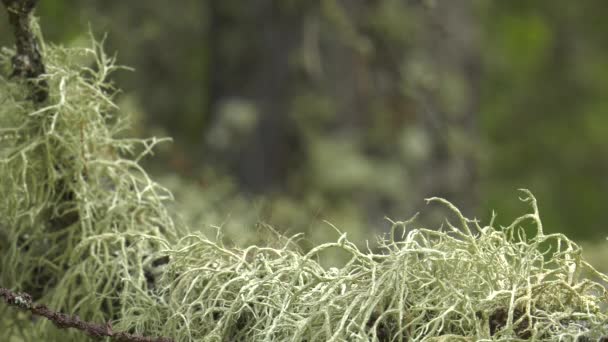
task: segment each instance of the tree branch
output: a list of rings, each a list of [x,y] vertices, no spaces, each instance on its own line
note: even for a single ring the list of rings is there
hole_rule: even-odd
[[[104,325],[86,322],[82,320],[77,316],[72,316],[51,310],[46,305],[33,303],[30,295],[26,293],[15,293],[8,289],[0,287],[0,295],[8,305],[18,308],[25,311],[29,311],[34,315],[44,317],[53,322],[57,327],[65,329],[70,328],[74,328],[84,332],[88,335],[96,338],[109,337],[118,342],[173,342],[173,339],[162,337],[156,338],[146,337],[135,335],[124,332],[116,332],[112,330],[112,326],[109,322]]]
[[[15,38],[16,52],[12,59],[13,69],[12,77],[16,76],[27,79],[29,84],[32,89],[32,100],[37,104],[45,101],[48,96],[48,85],[46,81],[37,79],[39,76],[45,73],[45,68],[40,51],[38,41],[30,26],[30,16],[38,0],[2,0],[8,14],[9,22],[13,28]]]

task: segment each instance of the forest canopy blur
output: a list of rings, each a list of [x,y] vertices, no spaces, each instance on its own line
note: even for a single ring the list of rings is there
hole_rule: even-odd
[[[214,225],[224,223],[228,231],[240,232],[242,226],[261,221],[290,232],[306,231],[313,242],[333,238],[320,227],[325,218],[361,241],[370,237],[369,226],[384,232],[389,227],[383,217],[405,217],[423,208],[422,198],[437,194],[450,200],[471,215],[483,215],[493,208],[502,208],[498,222],[505,223],[522,209],[506,199],[519,187],[530,187],[543,203],[547,230],[563,232],[582,240],[602,237],[607,189],[608,107],[603,95],[608,78],[603,11],[606,2],[595,0],[578,3],[567,1],[418,1],[384,0],[364,2],[331,0],[249,1],[182,0],[178,7],[157,1],[41,1],[38,10],[49,41],[78,45],[86,39],[89,23],[95,32],[108,32],[108,50],[118,52],[121,63],[134,67],[138,72],[117,74],[115,81],[127,92],[118,100],[123,107],[139,116],[136,126],[139,136],[172,136],[175,142],[148,164],[164,175],[182,202],[196,202],[184,219]],[[430,213],[423,220],[442,216]],[[237,233],[235,239],[252,240]]]

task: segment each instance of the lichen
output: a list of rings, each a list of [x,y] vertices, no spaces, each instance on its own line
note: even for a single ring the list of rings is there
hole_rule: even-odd
[[[50,96],[44,107],[34,108],[24,94],[26,86],[0,77],[0,191],[0,285],[33,294],[34,300],[89,321],[111,322],[114,328],[147,336],[167,336],[179,341],[399,341],[482,340],[511,341],[519,339],[572,341],[577,335],[593,338],[608,334],[606,313],[601,309],[608,298],[602,283],[608,280],[581,258],[581,247],[562,234],[544,234],[535,198],[527,190],[523,193],[532,210],[506,227],[495,227],[493,218],[486,226],[465,217],[454,205],[440,198],[428,199],[451,208],[458,222],[457,228],[446,220],[445,229],[413,228],[415,220],[395,221],[389,234],[379,237],[374,248],[361,250],[336,228],[341,237],[335,242],[318,245],[307,252],[300,251],[293,239],[285,239],[281,247],[252,246],[244,248],[230,247],[182,224],[174,224],[166,205],[173,198],[170,192],[150,178],[139,162],[161,139],[136,140],[122,137],[128,118],[113,102],[115,91],[106,76],[119,67],[103,51],[100,43],[94,41],[90,47],[69,49],[58,46],[43,46]],[[59,330],[47,322],[35,323],[1,305],[0,340],[82,341],[84,337],[76,331]],[[329,249],[338,249],[351,256],[343,266],[325,269],[319,261],[319,255]],[[537,227],[535,236],[526,236],[521,225],[528,221]],[[1,54],[2,70],[8,70],[10,50]]]

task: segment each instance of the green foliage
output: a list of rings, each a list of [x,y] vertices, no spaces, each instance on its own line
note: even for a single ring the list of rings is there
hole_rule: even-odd
[[[179,341],[375,341],[398,340],[430,341],[444,339],[513,341],[526,336],[539,340],[571,339],[582,334],[592,338],[608,333],[606,314],[599,307],[608,300],[605,288],[598,282],[580,277],[583,271],[605,282],[608,278],[582,260],[580,247],[562,234],[544,234],[535,199],[527,191],[524,199],[533,209],[503,229],[465,218],[451,203],[434,197],[428,201],[443,203],[458,218],[459,228],[447,222],[447,230],[411,229],[413,220],[393,223],[390,235],[378,239],[377,248],[363,251],[341,234],[337,242],[321,244],[304,253],[295,246],[295,239],[279,239],[274,247],[229,247],[181,224],[174,225],[166,206],[173,195],[150,178],[137,162],[160,140],[139,140],[120,138],[127,119],[112,102],[114,92],[105,79],[116,67],[95,42],[91,47],[68,49],[55,46],[44,47],[51,93],[47,104],[34,109],[25,95],[27,87],[2,78],[0,83],[2,132],[0,171],[0,235],[0,285],[33,293],[37,300],[57,309],[96,322],[112,321],[114,328],[150,336],[167,336]],[[0,339],[83,341],[82,334],[55,329],[47,322],[36,323],[1,306]],[[348,261],[339,267],[323,268],[319,255],[334,248],[348,254]],[[528,238],[521,227],[527,220],[535,224],[536,234]],[[10,51],[3,51],[1,62],[7,71]]]
[[[512,1],[508,2],[486,2],[481,24],[485,27],[482,48],[486,73],[482,90],[481,129],[485,150],[480,169],[486,208],[500,207],[501,211],[510,215],[521,209],[512,206],[504,196],[505,191],[522,186],[532,188],[542,204],[548,229],[565,233],[577,239],[596,239],[602,237],[605,209],[601,204],[604,200],[606,191],[605,178],[607,167],[604,157],[608,146],[605,130],[608,124],[608,105],[604,95],[608,78],[606,63],[606,24],[596,10],[605,4],[597,0],[580,3],[565,1]]]

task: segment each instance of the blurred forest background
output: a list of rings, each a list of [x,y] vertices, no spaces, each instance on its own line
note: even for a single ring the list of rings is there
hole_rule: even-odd
[[[601,0],[575,1],[389,0],[182,0],[178,1],[48,0],[39,2],[37,13],[48,43],[82,46],[87,41],[89,26],[98,38],[107,32],[106,51],[117,52],[119,63],[134,67],[136,71],[115,74],[116,84],[124,90],[117,102],[136,117],[133,124],[136,136],[172,136],[175,142],[163,145],[146,166],[176,194],[182,219],[192,226],[212,231],[220,225],[227,239],[237,244],[260,243],[267,224],[288,235],[306,231],[303,247],[338,237],[325,219],[360,243],[388,230],[388,218],[405,219],[422,210],[421,222],[433,227],[444,213],[423,201],[428,196],[441,196],[453,202],[468,216],[487,221],[496,208],[499,223],[506,224],[529,209],[517,199],[517,188],[529,188],[537,196],[547,232],[563,232],[580,241],[601,241],[608,233],[606,223],[608,188],[608,22],[603,18],[608,4]],[[0,27],[2,45],[13,44],[5,19]]]

